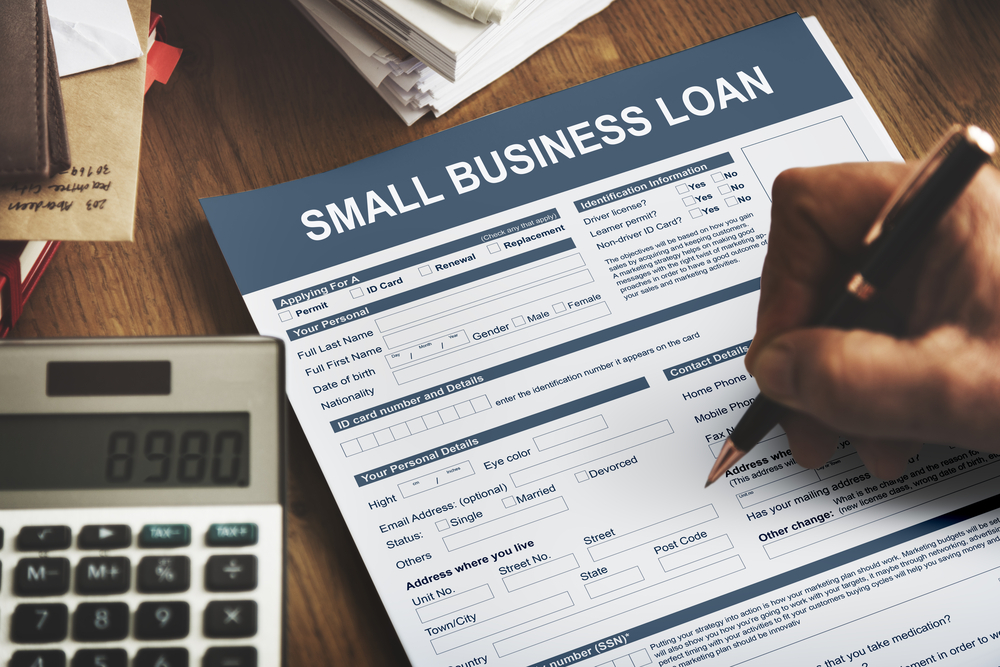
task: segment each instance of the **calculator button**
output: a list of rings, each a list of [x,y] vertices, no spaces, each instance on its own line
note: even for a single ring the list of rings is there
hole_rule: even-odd
[[[59,650],[43,650],[41,651],[17,651],[13,654],[9,663],[9,667],[66,667],[66,657],[64,652]]]
[[[128,635],[129,621],[129,609],[126,603],[118,602],[106,603],[82,603],[76,609],[73,615],[73,638],[78,641],[108,641],[124,639]]]
[[[184,592],[190,588],[190,559],[186,556],[149,556],[141,558],[137,570],[137,586],[139,591],[149,593]]]
[[[69,591],[70,567],[69,560],[65,558],[22,558],[15,568],[14,584],[16,594],[22,596],[43,596],[64,594]]]
[[[191,530],[188,524],[149,524],[142,527],[139,538],[140,547],[165,548],[187,546],[191,544]]]
[[[128,591],[131,581],[131,570],[129,558],[124,557],[86,557],[80,559],[76,567],[76,588],[78,593],[85,595],[103,595],[121,593]]]
[[[21,528],[16,541],[18,551],[42,551],[68,549],[71,545],[72,537],[70,528],[66,526],[26,526]]]
[[[214,647],[208,649],[203,659],[202,667],[257,667],[257,651],[255,647]]]
[[[11,630],[11,640],[16,643],[44,643],[61,641],[66,638],[68,630],[68,610],[66,604],[21,604],[16,607],[12,617]]]
[[[189,663],[188,653],[187,649],[181,648],[145,648],[139,650],[136,654],[133,663],[133,667],[188,667]]]
[[[245,546],[258,544],[258,526],[254,523],[225,523],[211,525],[207,534],[206,541],[209,546]]]
[[[204,616],[204,634],[209,637],[223,638],[234,637],[249,637],[255,635],[257,631],[257,605],[255,601],[247,600],[240,601],[213,601],[208,604]]]
[[[186,637],[189,632],[190,609],[188,602],[144,602],[139,605],[135,617],[135,636],[139,639],[178,639]]]
[[[228,555],[226,556],[213,556],[209,558],[206,567],[206,576],[205,587],[211,591],[248,591],[257,588],[257,557],[252,555]]]
[[[71,663],[71,667],[127,667],[127,652],[123,649],[83,649],[76,652]]]
[[[83,527],[78,537],[78,548],[88,550],[125,548],[130,546],[132,538],[131,528],[127,525],[89,525]]]

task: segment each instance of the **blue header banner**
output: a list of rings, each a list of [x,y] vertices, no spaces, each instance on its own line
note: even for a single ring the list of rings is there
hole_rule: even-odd
[[[326,173],[254,191],[201,200],[202,206],[243,295],[561,192],[847,100],[852,97],[799,16],[789,16],[502,111]]]

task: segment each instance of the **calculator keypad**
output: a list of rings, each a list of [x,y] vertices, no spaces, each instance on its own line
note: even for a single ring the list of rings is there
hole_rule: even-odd
[[[97,523],[81,509],[79,522],[26,522],[20,526],[9,518],[18,511],[0,510],[0,562],[0,628],[8,628],[0,638],[0,667],[168,667],[199,665],[206,667],[250,667],[280,661],[281,585],[281,507],[268,507],[266,517],[256,507],[238,512],[256,520],[212,523],[190,522],[150,521]],[[174,514],[209,513],[212,508],[178,508]],[[143,514],[140,509],[99,510],[103,513]],[[17,536],[4,550],[4,530]],[[270,544],[271,531],[279,536]]]

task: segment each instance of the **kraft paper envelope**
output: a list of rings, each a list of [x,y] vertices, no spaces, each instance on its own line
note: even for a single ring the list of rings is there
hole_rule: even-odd
[[[133,237],[142,120],[146,57],[61,78],[72,168],[46,181],[0,186],[0,240],[58,240],[131,241]],[[147,42],[151,0],[128,0],[139,44]]]

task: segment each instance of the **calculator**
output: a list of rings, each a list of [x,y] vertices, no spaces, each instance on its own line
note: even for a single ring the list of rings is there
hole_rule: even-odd
[[[284,379],[282,342],[264,337],[173,338],[0,341],[0,667],[272,667],[284,664]]]

